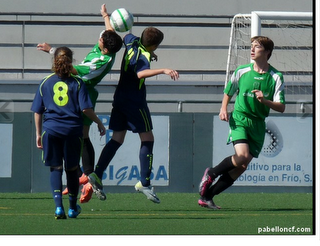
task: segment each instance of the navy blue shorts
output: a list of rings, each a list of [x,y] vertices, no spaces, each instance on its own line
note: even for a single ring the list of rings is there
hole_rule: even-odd
[[[144,108],[130,107],[120,107],[114,106],[111,113],[109,128],[110,129],[114,131],[118,131],[129,130],[135,133],[139,133],[148,132],[152,130],[153,129],[152,122],[150,114],[150,112],[147,106],[143,107]]]
[[[43,155],[42,158],[43,161],[46,166],[54,167],[63,166],[63,162],[64,162],[66,170],[71,169],[79,165],[80,159],[82,152],[82,144],[83,142],[81,137],[77,136],[70,136],[58,137],[48,133],[44,132],[42,136]]]

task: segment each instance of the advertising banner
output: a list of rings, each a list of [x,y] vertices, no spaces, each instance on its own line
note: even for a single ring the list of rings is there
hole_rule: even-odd
[[[266,120],[266,129],[264,146],[258,158],[253,158],[247,169],[237,180],[233,185],[244,186],[250,185],[265,186],[313,186],[313,136],[312,117],[299,118],[297,117],[268,117]],[[218,116],[214,116],[213,153],[213,166],[217,165],[226,157],[234,154],[234,149],[232,144],[226,145],[229,129],[229,125],[226,121],[221,121]]]
[[[104,185],[134,186],[140,179],[140,170],[139,153],[141,141],[140,142],[139,134],[128,131],[123,144],[118,150],[105,172],[102,180]],[[151,179],[152,185],[159,186],[167,186],[169,183],[169,116],[152,116],[153,130],[155,141],[153,152],[153,167]],[[94,123],[91,125],[89,135],[95,150],[95,164],[98,162],[102,150],[106,144],[112,137],[112,130],[109,129],[109,125],[110,115],[98,115],[100,119],[107,129],[107,134],[101,138],[96,126]]]
[[[1,155],[0,161],[0,165],[1,169],[0,174],[0,178],[11,178],[12,170],[12,155],[13,129],[13,125],[11,124],[0,124],[0,137],[1,135],[0,142],[0,147],[1,145],[0,152],[0,157]]]

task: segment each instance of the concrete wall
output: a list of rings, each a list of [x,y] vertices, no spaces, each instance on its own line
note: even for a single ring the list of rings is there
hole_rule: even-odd
[[[269,1],[255,1],[251,0],[239,1],[232,0],[222,1],[214,1],[206,0],[199,3],[192,1],[147,1],[143,0],[133,1],[108,1],[108,12],[112,11],[118,7],[127,7],[136,17],[132,32],[138,36],[146,26],[153,25],[161,29],[165,35],[165,39],[157,51],[159,61],[151,64],[153,68],[167,67],[175,69],[182,73],[181,80],[194,81],[203,81],[224,82],[225,74],[230,32],[230,25],[233,15],[240,13],[250,13],[254,10],[267,11],[312,11],[312,1],[296,1],[288,0],[279,2],[275,0]],[[0,59],[0,79],[34,79],[41,78],[43,74],[48,72],[51,66],[51,58],[44,53],[37,51],[35,47],[40,42],[47,42],[55,46],[65,45],[70,47],[75,52],[75,63],[79,63],[97,41],[98,36],[104,25],[102,19],[99,14],[100,6],[104,1],[86,1],[82,0],[76,1],[42,1],[32,0],[26,1],[20,0],[0,1],[0,30],[2,34],[0,38],[0,55],[6,59]],[[123,49],[119,53],[113,71],[104,80],[111,81],[117,81]],[[291,37],[276,34],[271,36],[279,47],[285,44]],[[284,69],[282,60],[271,59],[271,63],[280,70]],[[306,68],[312,67],[312,49],[305,60]],[[163,80],[167,76],[159,76],[158,80]],[[289,77],[285,81],[291,81],[295,78]],[[278,56],[283,57],[279,49]],[[306,78],[310,82],[313,78]],[[293,70],[299,69],[292,66]]]
[[[296,0],[284,0],[280,1],[274,0],[267,1],[245,0],[240,1],[234,0],[203,0],[199,2],[191,0],[165,0],[159,1],[137,0],[133,1],[123,0],[110,0],[106,1],[102,0],[92,0],[89,2],[86,0],[71,0],[67,1],[63,0],[57,0],[53,1],[49,0],[12,0],[8,1],[0,1],[1,12],[35,12],[58,13],[99,13],[101,4],[106,3],[109,11],[121,7],[128,8],[133,13],[167,14],[176,14],[217,15],[234,15],[238,13],[249,13],[256,10],[265,11],[312,11],[312,7],[313,1],[309,0],[304,1]]]
[[[218,164],[213,162],[218,162],[222,160],[213,157],[214,139],[219,142],[219,146],[232,152],[232,146],[228,147],[224,144],[226,140],[221,138],[217,139],[214,132],[219,132],[214,123],[214,114],[202,113],[169,113],[165,114],[154,114],[152,115],[169,116],[169,142],[163,142],[156,140],[156,145],[165,144],[164,148],[168,147],[169,152],[168,161],[168,185],[157,186],[157,191],[162,192],[198,192],[198,186],[201,178],[206,167]],[[49,175],[49,168],[44,166],[41,161],[41,156],[42,152],[36,148],[35,141],[35,133],[33,115],[31,112],[15,113],[5,122],[0,120],[0,130],[2,130],[2,124],[7,124],[12,125],[12,148],[2,141],[2,150],[8,151],[1,156],[0,163],[2,170],[0,177],[0,192],[46,192],[50,191]],[[308,149],[299,155],[308,158],[299,161],[297,157],[289,158],[289,156],[282,158],[275,157],[276,162],[280,169],[283,167],[288,168],[283,172],[287,176],[292,175],[290,171],[302,181],[303,185],[299,187],[299,182],[282,182],[280,186],[276,186],[270,181],[271,186],[258,184],[232,187],[228,192],[312,192],[312,181],[314,176],[312,174],[312,150]],[[309,145],[312,140],[312,127],[310,130],[310,121],[307,126],[305,121],[297,122],[301,118],[296,117],[293,123],[298,124],[301,131],[300,136],[306,137],[310,142],[305,143]],[[133,185],[108,185],[106,188],[107,192],[133,192]],[[286,141],[285,143],[286,153],[292,151],[292,153],[300,153],[301,146],[295,144],[292,148]],[[11,163],[3,159],[12,150],[12,159]],[[304,170],[292,170],[294,165],[290,163],[296,163]],[[309,182],[305,183],[303,175],[308,175]],[[3,176],[3,171],[9,169],[10,174]],[[223,137],[227,136],[227,128],[223,130]],[[156,151],[155,158],[159,157],[162,154]],[[285,119],[286,117],[276,114],[279,119]],[[136,156],[131,156],[133,162]],[[100,153],[96,147],[98,157]],[[7,133],[2,135],[2,140]],[[271,160],[266,160],[266,165]],[[166,129],[158,129],[160,132]],[[288,135],[282,137],[288,139]],[[126,154],[128,150],[124,150]]]

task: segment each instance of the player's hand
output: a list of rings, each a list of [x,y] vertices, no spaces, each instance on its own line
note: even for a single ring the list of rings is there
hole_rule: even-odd
[[[263,92],[259,90],[252,90],[251,92],[255,94],[258,101],[261,103],[263,102],[264,98]]]
[[[229,116],[227,110],[225,110],[221,108],[220,111],[219,116],[220,120],[228,122],[229,120]]]
[[[100,136],[104,136],[106,134],[106,130],[103,124],[100,122],[98,125],[98,131],[100,132]]]
[[[40,43],[37,45],[37,49],[45,52],[49,53],[49,52],[52,47],[47,43]]]
[[[102,4],[101,7],[100,12],[102,16],[107,15],[107,13],[106,4]]]
[[[175,70],[170,69],[166,69],[165,68],[164,73],[170,76],[172,78],[170,79],[177,80],[179,77],[179,73]]]
[[[42,149],[43,149],[41,138],[41,136],[37,136],[36,139],[36,144],[37,148]]]

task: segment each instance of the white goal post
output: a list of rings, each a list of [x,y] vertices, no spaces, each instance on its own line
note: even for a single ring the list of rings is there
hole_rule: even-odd
[[[295,85],[308,84],[308,86],[302,86],[299,90],[303,87],[303,94],[312,93],[313,59],[313,17],[312,12],[291,12],[269,11],[254,11],[249,14],[239,14],[235,15],[232,21],[228,54],[227,63],[225,84],[227,84],[232,73],[239,65],[250,63],[250,37],[261,35],[270,37],[275,43],[275,49],[270,60],[272,65],[284,74],[285,81]]]
[[[252,12],[251,13],[251,37],[261,35],[261,20],[305,20],[307,21],[312,20],[312,12],[289,12],[269,11],[254,11]]]

